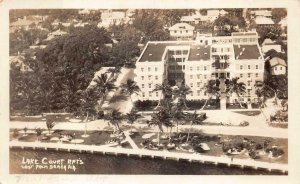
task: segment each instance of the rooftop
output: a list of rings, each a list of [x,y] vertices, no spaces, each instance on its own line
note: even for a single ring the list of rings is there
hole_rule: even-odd
[[[287,66],[286,62],[284,60],[277,57],[272,58],[270,61],[269,60],[271,67],[278,65]]]
[[[258,45],[234,45],[235,58],[239,60],[248,59],[259,59],[261,55],[259,50]]]
[[[178,23],[174,25],[169,28],[169,30],[193,30],[196,28],[186,23]]]
[[[258,24],[274,24],[274,21],[270,18],[269,18],[262,16],[258,16],[257,18],[256,16],[255,23]]]
[[[149,42],[147,47],[140,59],[139,62],[152,61],[161,61],[164,53],[167,46],[189,46],[190,48],[190,52],[188,58],[188,60],[194,60],[192,61],[199,60],[209,60],[210,58],[210,46],[199,45],[195,45],[195,42],[191,41],[189,42]]]

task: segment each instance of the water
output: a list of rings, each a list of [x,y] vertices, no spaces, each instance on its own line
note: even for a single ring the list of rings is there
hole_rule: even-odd
[[[277,172],[272,172],[249,169],[231,168],[224,166],[218,166],[205,164],[184,162],[184,161],[176,162],[178,161],[146,158],[139,158],[123,156],[114,156],[85,153],[74,153],[50,151],[10,149],[10,173],[13,174],[143,174],[186,175],[278,175],[283,173]],[[21,168],[21,163],[23,158],[34,158],[40,160],[46,157],[48,160],[53,159],[65,159],[82,160],[84,164],[80,165],[76,165],[76,171],[72,170],[50,169],[38,169],[40,170],[32,169],[30,170]]]

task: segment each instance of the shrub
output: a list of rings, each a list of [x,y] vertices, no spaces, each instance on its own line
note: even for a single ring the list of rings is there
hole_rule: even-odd
[[[158,105],[158,101],[149,100],[145,100],[143,101],[139,100],[135,102],[135,107],[137,110],[144,111],[149,111],[154,109],[152,108],[154,108]]]
[[[267,152],[271,152],[273,157],[277,157],[283,155],[284,153],[283,149],[275,147],[271,148],[266,149]]]
[[[237,144],[236,142],[234,146],[238,152],[241,152],[244,148],[244,146],[242,142],[238,142]]]
[[[249,151],[249,156],[253,159],[257,159],[258,157],[258,155],[256,151],[252,149],[252,150]]]
[[[255,145],[255,149],[258,150],[260,150],[264,147],[259,143]]]
[[[243,122],[240,122],[239,126],[244,126],[242,127],[249,126],[249,122],[245,121],[241,121]]]
[[[11,135],[15,138],[19,136],[19,133],[17,129],[14,129],[13,131],[13,135]]]

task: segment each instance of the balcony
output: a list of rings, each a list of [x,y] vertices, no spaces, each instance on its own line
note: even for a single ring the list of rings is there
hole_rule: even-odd
[[[251,91],[252,87],[253,86],[248,86],[246,87],[247,91],[249,88]]]

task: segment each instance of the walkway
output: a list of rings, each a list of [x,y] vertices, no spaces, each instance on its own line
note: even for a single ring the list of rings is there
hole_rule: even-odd
[[[31,142],[25,142],[11,141],[9,144],[10,147],[26,148],[37,149],[42,149],[47,150],[47,149],[71,151],[76,150],[80,152],[84,151],[92,153],[97,153],[119,155],[126,155],[128,156],[133,155],[141,157],[149,157],[153,158],[158,157],[165,159],[174,160],[186,160],[190,162],[212,163],[216,165],[221,164],[225,164],[229,166],[234,165],[238,166],[242,168],[246,167],[251,167],[255,169],[262,168],[270,171],[273,170],[278,170],[284,172],[288,172],[288,165],[286,164],[272,163],[257,161],[249,159],[240,159],[236,158],[232,160],[230,157],[220,157],[197,154],[178,153],[172,152],[155,151],[143,149],[136,149],[116,148],[97,146],[92,145],[74,144],[64,144],[50,143],[34,142],[34,144]]]
[[[128,131],[124,131],[124,132],[126,139],[125,140],[129,142],[133,149],[139,149],[135,142],[134,142],[130,136]]]

